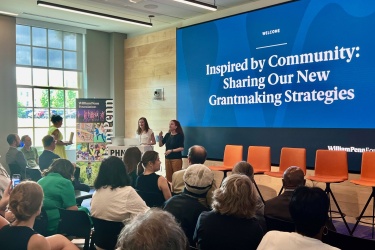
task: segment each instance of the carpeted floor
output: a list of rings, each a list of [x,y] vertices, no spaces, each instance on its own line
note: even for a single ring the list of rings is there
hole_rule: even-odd
[[[353,235],[354,236],[360,238],[370,239],[374,240],[372,237],[372,229],[371,225],[367,225],[362,223],[359,223]],[[349,235],[349,233],[343,221],[341,220],[333,220],[333,223],[337,231],[338,232],[342,234]],[[351,231],[353,228],[355,223],[348,223],[348,225]]]

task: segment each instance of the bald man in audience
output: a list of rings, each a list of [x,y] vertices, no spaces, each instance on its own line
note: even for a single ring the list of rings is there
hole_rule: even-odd
[[[284,192],[280,195],[265,202],[264,215],[265,216],[277,218],[288,221],[292,221],[292,219],[289,210],[289,205],[292,195],[294,191],[297,187],[305,185],[304,172],[300,168],[295,166],[291,166],[284,171],[283,178],[282,180],[283,184]]]
[[[207,156],[207,152],[206,150],[203,146],[195,145],[191,147],[190,147],[188,151],[188,160],[189,166],[195,164],[204,164],[205,161]],[[180,194],[183,190],[185,186],[185,184],[183,178],[186,169],[183,169],[173,173],[172,178],[172,192],[175,194]]]

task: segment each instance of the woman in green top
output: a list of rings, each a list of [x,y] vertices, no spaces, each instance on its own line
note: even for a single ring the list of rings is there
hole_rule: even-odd
[[[56,146],[54,152],[55,153],[61,157],[59,158],[66,159],[67,159],[66,153],[65,146],[70,145],[73,143],[71,142],[65,142],[61,140],[63,140],[63,136],[60,130],[59,129],[62,125],[63,121],[63,118],[59,115],[52,115],[51,120],[51,121],[53,125],[49,128],[48,133],[48,135],[53,135],[55,138],[56,142]]]
[[[73,175],[74,171],[74,167],[72,163],[68,160],[64,159],[58,159],[53,162],[49,168],[45,170],[42,174],[44,177],[38,181],[44,192],[43,207],[46,211],[48,218],[48,226],[47,230],[52,234],[56,233],[57,231],[60,216],[58,208],[63,208],[69,210],[82,210],[88,212],[87,208],[78,208],[76,204],[75,193],[73,185],[71,179]]]

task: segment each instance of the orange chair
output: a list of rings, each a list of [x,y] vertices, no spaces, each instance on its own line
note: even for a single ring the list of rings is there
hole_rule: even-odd
[[[337,208],[341,218],[342,218],[347,229],[351,236],[351,232],[347,223],[345,219],[345,214],[341,210],[333,193],[330,187],[330,183],[339,183],[343,182],[348,179],[348,173],[347,152],[345,151],[316,150],[315,167],[315,176],[307,176],[306,179],[313,181],[322,182],[326,184],[325,191],[329,197],[331,196]],[[330,205],[330,217],[332,218],[332,211]]]
[[[223,165],[221,166],[212,166],[208,167],[212,170],[214,170],[223,171],[225,176],[226,176],[226,172],[231,171],[234,165],[238,162],[242,161],[243,150],[243,146],[241,145],[226,145],[224,150]]]
[[[254,173],[255,175],[260,174],[264,174],[265,172],[269,172],[271,169],[271,148],[267,146],[249,146],[248,148],[247,161],[253,168],[254,169]],[[253,182],[258,192],[260,197],[264,204],[264,200],[258,187],[254,179]]]
[[[269,171],[264,173],[267,175],[278,178],[282,178],[285,170],[291,166],[295,166],[299,167],[306,175],[306,149],[304,148],[293,148],[283,147],[281,150],[279,168],[280,169],[276,172],[271,172]],[[282,186],[279,192],[279,195],[283,192],[283,187]]]
[[[353,228],[352,230],[352,234],[353,234],[358,225],[361,221],[362,218],[372,218],[372,238],[374,238],[374,223],[375,215],[374,217],[375,201],[375,152],[363,152],[362,156],[361,171],[361,175],[359,179],[349,181],[352,183],[363,186],[372,187],[372,192],[369,197],[362,211],[357,219],[356,223]],[[364,214],[372,198],[373,200],[374,198],[373,203],[372,216],[364,216]],[[367,222],[362,222],[365,223]]]

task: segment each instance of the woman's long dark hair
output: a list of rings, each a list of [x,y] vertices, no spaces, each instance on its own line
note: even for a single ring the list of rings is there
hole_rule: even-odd
[[[173,123],[177,126],[176,130],[176,133],[184,135],[180,122],[176,120],[171,120],[173,122],[175,122]]]
[[[103,160],[99,168],[98,174],[94,182],[94,186],[96,190],[97,190],[103,187],[105,188],[109,186],[113,189],[120,187],[130,186],[131,182],[130,178],[126,170],[124,162],[119,158],[115,156],[110,156]]]
[[[72,177],[75,169],[73,164],[68,160],[59,158],[59,159],[54,160],[48,169],[44,170],[42,173],[43,176],[46,176],[51,173],[57,173],[61,175],[63,177],[70,180]]]
[[[142,153],[138,147],[129,147],[125,152],[123,159],[128,174],[133,173],[131,172],[136,171],[136,174],[139,175],[144,171],[142,167],[138,167],[138,165],[141,160]]]
[[[154,151],[145,151],[142,156],[141,161],[138,165],[138,168],[145,168],[149,162],[150,162],[154,163],[158,158],[159,155],[158,152]]]

